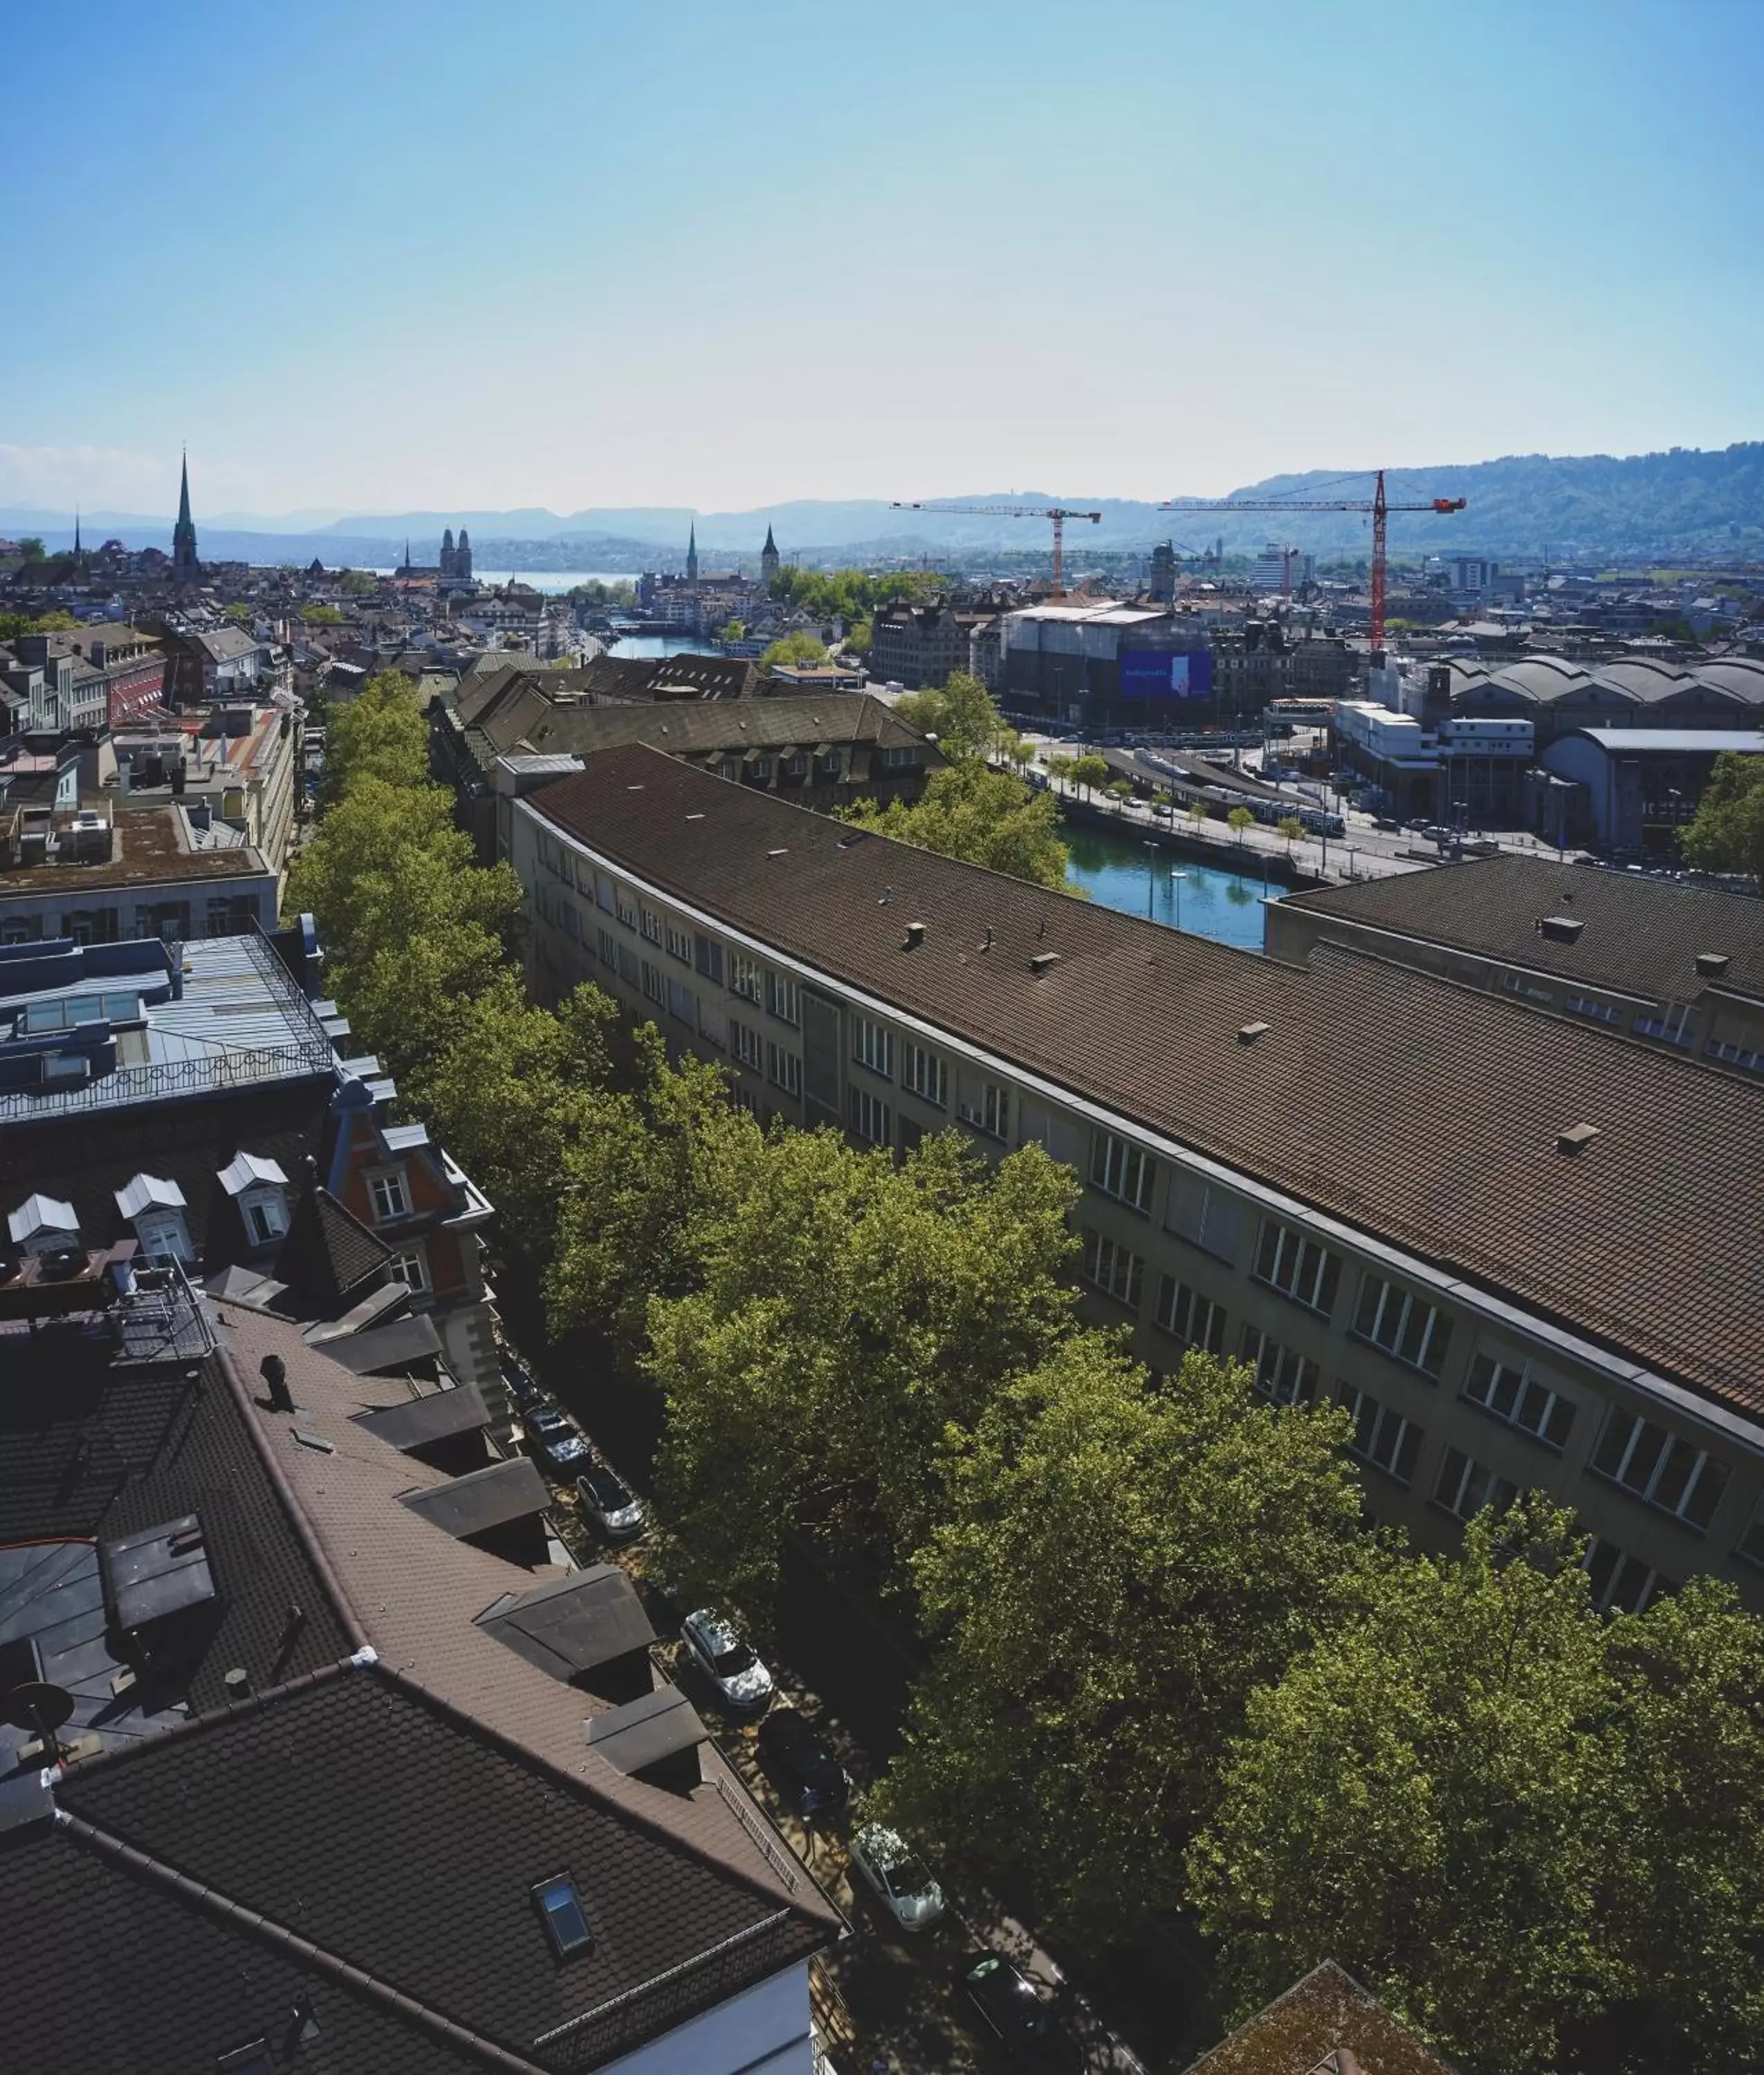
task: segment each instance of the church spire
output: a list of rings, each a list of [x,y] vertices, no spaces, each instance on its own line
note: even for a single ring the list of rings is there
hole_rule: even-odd
[[[173,572],[176,581],[193,580],[198,574],[196,532],[191,516],[186,450],[183,458],[179,512],[173,534]]]
[[[686,560],[686,579],[689,583],[697,583],[698,573],[698,561],[696,546],[694,520],[691,525],[689,535],[689,548]]]
[[[75,535],[73,546],[73,553],[77,561],[82,558],[82,550],[81,531],[81,520],[79,510],[77,506]]]
[[[768,524],[765,540],[760,558],[761,585],[768,592],[778,574],[781,557],[776,545],[772,526]]]

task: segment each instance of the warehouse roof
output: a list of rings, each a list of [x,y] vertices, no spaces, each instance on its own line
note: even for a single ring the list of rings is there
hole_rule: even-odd
[[[1734,1231],[1764,1226],[1764,1108],[1754,1089],[1647,1047],[1332,946],[1298,969],[844,826],[640,748],[611,751],[528,799],[526,807],[649,880],[819,970],[1621,1353],[1755,1411],[1764,1409],[1764,1253],[1732,1245]],[[1580,1158],[1565,1158],[1558,1138],[1583,1121],[1600,1134]],[[909,918],[928,924],[921,942],[905,932]]]

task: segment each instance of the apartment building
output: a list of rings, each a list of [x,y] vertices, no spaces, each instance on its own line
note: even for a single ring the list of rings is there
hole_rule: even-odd
[[[1350,1408],[1369,1510],[1437,1547],[1482,1503],[1538,1485],[1574,1505],[1594,1542],[1590,1565],[1600,1603],[1634,1608],[1696,1571],[1712,1571],[1764,1607],[1764,1106],[1745,1082],[1489,994],[1326,943],[1302,969],[1232,949],[851,830],[636,747],[594,756],[583,771],[509,802],[507,851],[530,897],[532,984],[546,997],[592,979],[676,1046],[724,1062],[744,1105],[896,1149],[951,1125],[993,1155],[1034,1141],[1083,1178],[1079,1272],[1094,1315],[1130,1327],[1139,1354],[1167,1371],[1190,1344],[1248,1361],[1270,1401],[1337,1398]]]

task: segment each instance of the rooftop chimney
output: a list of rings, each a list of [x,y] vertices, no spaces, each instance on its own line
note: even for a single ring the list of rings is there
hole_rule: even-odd
[[[927,926],[922,920],[907,923],[902,949],[914,950],[922,945],[925,938]]]
[[[1717,952],[1707,951],[1696,954],[1695,960],[1696,970],[1700,976],[1707,979],[1718,978],[1725,974],[1730,963],[1730,955]]]

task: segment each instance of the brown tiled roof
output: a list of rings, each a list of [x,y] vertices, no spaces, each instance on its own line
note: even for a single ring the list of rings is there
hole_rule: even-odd
[[[1290,905],[1368,926],[1444,944],[1567,978],[1662,1000],[1692,1000],[1712,983],[1696,971],[1698,953],[1723,952],[1731,963],[1715,985],[1764,998],[1764,901],[1627,872],[1564,865],[1510,855],[1294,895]],[[1542,936],[1536,927],[1540,918],[1558,915],[1585,925],[1572,942]]]
[[[1331,2059],[1345,2048],[1364,2075],[1453,2075],[1450,2065],[1389,2014],[1367,1990],[1333,1961],[1324,1961],[1194,2065],[1189,2075],[1346,2075],[1348,2063]]]
[[[876,837],[873,838],[636,746],[608,752],[529,798],[528,806],[657,884],[833,975],[1637,1361],[1752,1411],[1764,1410],[1764,1249],[1735,1244],[1736,1234],[1764,1230],[1764,1105],[1754,1089],[1653,1049],[1329,945],[1301,970]],[[1576,1158],[1558,1151],[1558,1134],[1585,1121],[1600,1136]],[[904,948],[908,920],[929,924],[922,945]],[[1256,1042],[1240,1042],[1243,1025],[1268,1025]],[[1037,976],[1029,959],[1058,955]]]
[[[782,696],[764,699],[576,707],[541,705],[537,710],[511,705],[481,721],[482,734],[498,753],[587,754],[640,741],[679,756],[751,748],[770,751],[804,743],[925,745],[925,736],[898,717],[885,702],[865,694],[818,692],[808,696]],[[941,761],[927,744],[928,760]]]
[[[276,1274],[301,1295],[325,1300],[344,1298],[387,1265],[394,1251],[326,1190],[316,1187],[305,1191],[296,1206],[276,1262]]]

